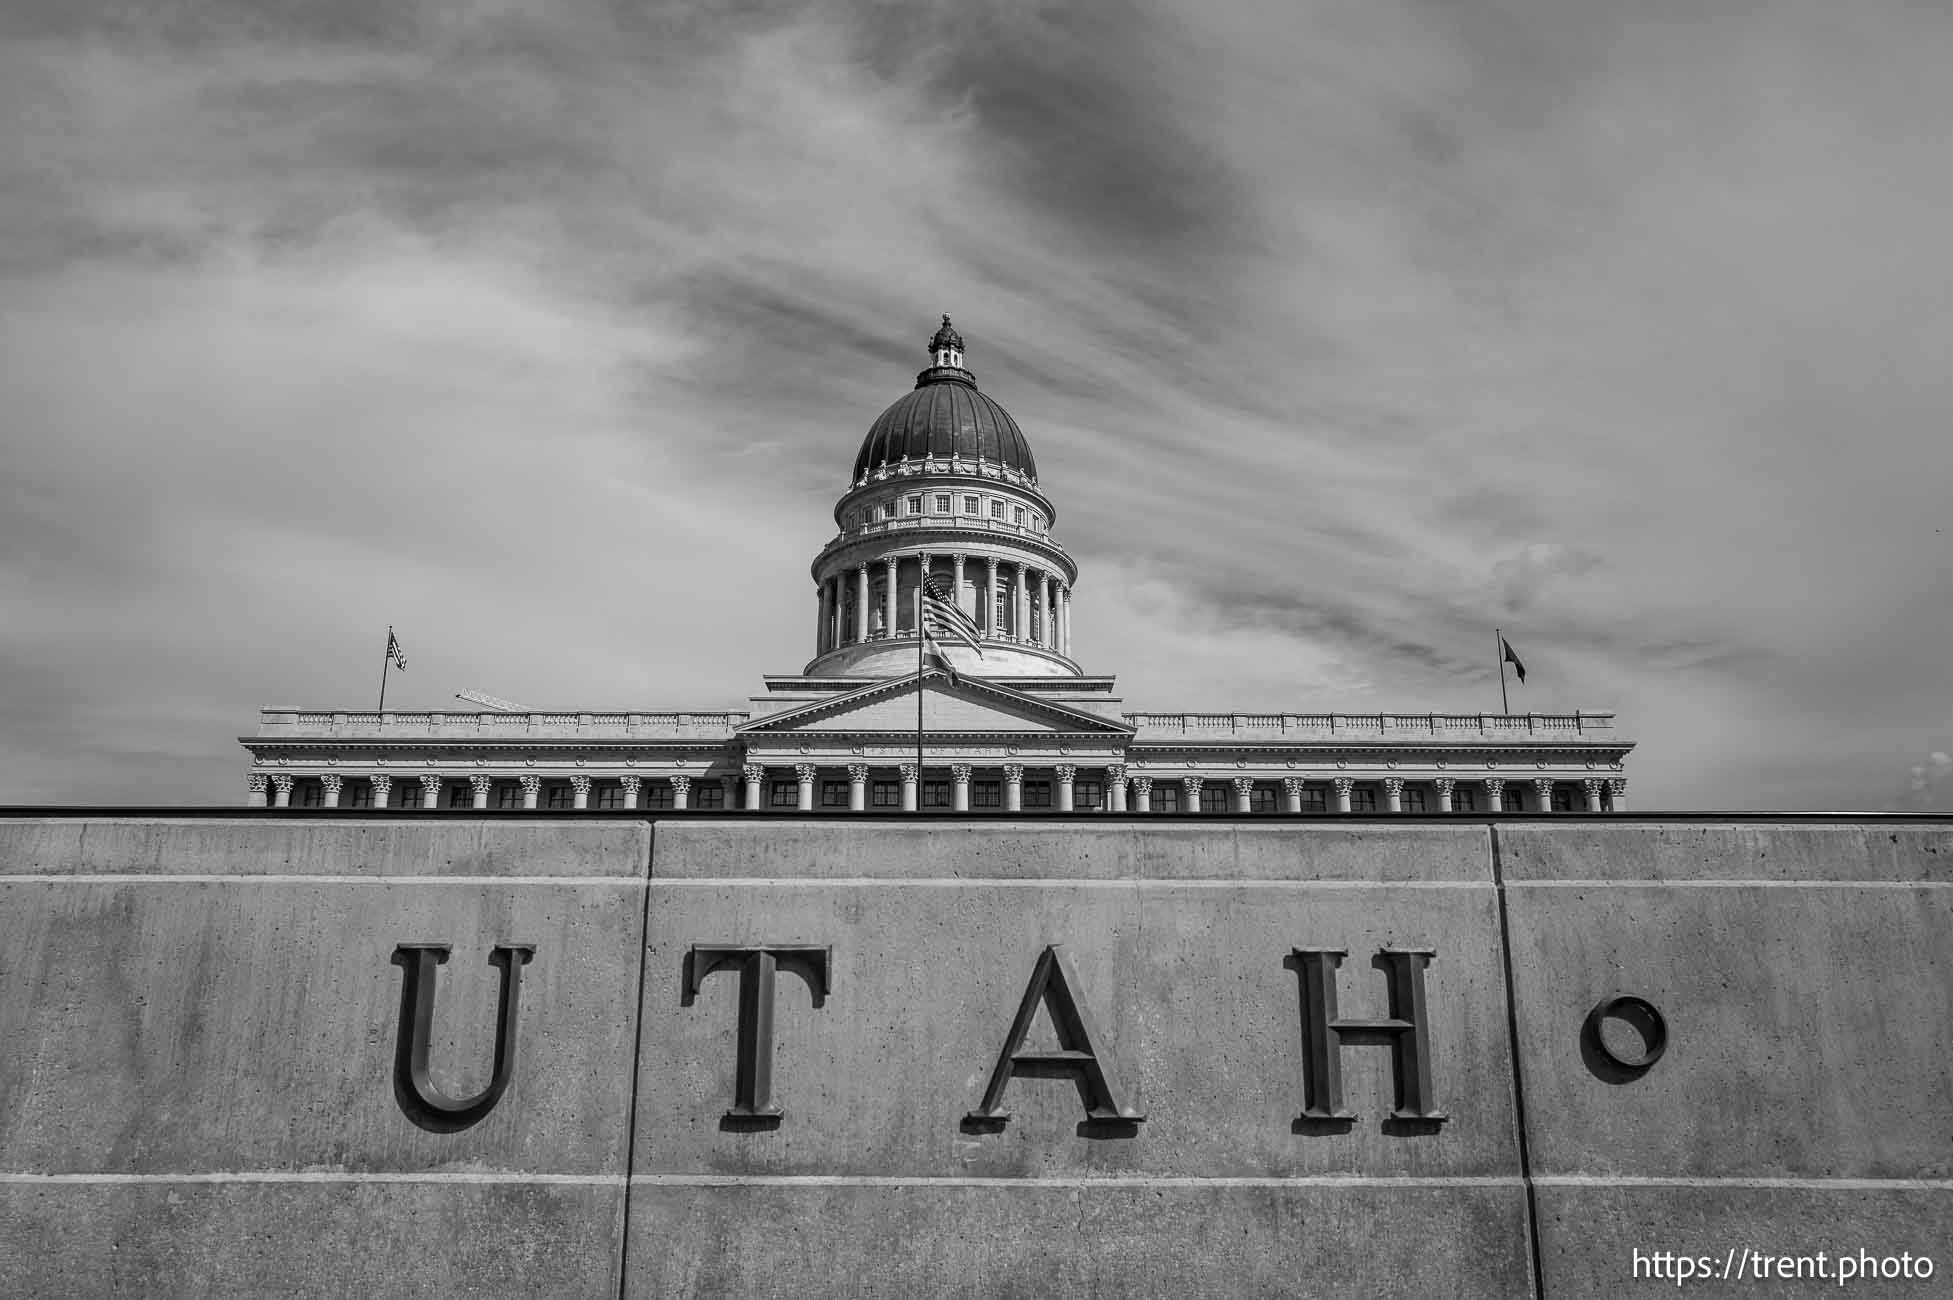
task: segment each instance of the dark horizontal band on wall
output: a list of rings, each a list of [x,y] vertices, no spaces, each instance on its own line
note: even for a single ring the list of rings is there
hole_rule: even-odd
[[[1231,823],[1444,824],[1473,824],[1578,822],[1716,824],[1726,823],[1837,824],[1872,823],[1953,825],[1953,813],[1911,812],[1809,812],[1761,810],[1590,812],[1584,811],[1471,813],[1405,812],[1134,812],[1029,810],[1025,811],[928,809],[923,811],[776,808],[758,809],[452,809],[109,805],[0,805],[0,818],[109,817],[264,819],[426,820],[513,819],[652,822],[682,820],[851,820],[873,822],[953,821],[974,823],[1021,822]]]

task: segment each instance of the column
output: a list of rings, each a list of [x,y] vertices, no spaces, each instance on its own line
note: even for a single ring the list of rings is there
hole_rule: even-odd
[[[1069,812],[1074,810],[1074,782],[1077,770],[1075,765],[1067,763],[1060,763],[1053,769],[1057,784],[1055,805],[1058,812]]]
[[[472,807],[478,810],[487,810],[492,779],[489,775],[482,773],[470,774],[468,779],[471,787]],[[378,807],[380,796],[376,788],[375,803]]]
[[[1028,568],[1020,562],[1016,567],[1016,579],[1013,585],[1012,598],[1013,615],[1010,638],[1021,643],[1028,639]]]
[[[1491,777],[1483,780],[1484,787],[1487,792],[1489,811],[1496,813],[1503,811],[1503,790],[1506,783],[1504,778]]]
[[[957,763],[950,766],[953,783],[953,811],[969,812],[970,784],[972,765],[965,763]]]
[[[518,779],[523,793],[522,798],[522,807],[527,810],[532,810],[536,808],[542,779],[536,774],[523,774]]]
[[[1197,813],[1201,811],[1200,796],[1204,783],[1204,778],[1199,776],[1189,776],[1181,778],[1184,792],[1185,804],[1184,812]]]
[[[860,643],[868,641],[870,617],[870,594],[869,565],[863,562],[857,569],[857,594],[855,642]]]
[[[891,556],[886,559],[886,585],[884,607],[884,619],[885,635],[892,638],[896,635],[898,627],[898,591],[899,557]]]
[[[762,786],[766,770],[763,764],[749,763],[743,766],[742,770],[745,786],[745,809],[750,810],[757,810],[761,808]]]
[[[1404,786],[1403,778],[1390,777],[1383,781],[1387,798],[1387,810],[1392,813],[1402,813],[1402,794]]]
[[[1059,593],[1059,601],[1060,605],[1058,622],[1059,636],[1058,652],[1069,657],[1071,652],[1070,623],[1071,590],[1068,585],[1063,585]]]
[[[866,789],[870,770],[867,764],[852,764],[846,767],[850,785],[849,806],[851,811],[864,811],[866,807]]]
[[[1590,813],[1598,813],[1602,811],[1602,797],[1603,781],[1595,778],[1589,778],[1582,782],[1586,798],[1586,811]]]
[[[1628,811],[1625,793],[1627,781],[1623,778],[1608,778],[1608,786],[1612,812],[1621,813]]]
[[[587,809],[591,780],[587,774],[575,774],[570,777],[573,791],[573,809]]]
[[[1022,808],[1022,787],[1024,768],[1022,764],[1012,763],[1004,765],[1003,770],[1005,782],[1005,810],[1009,812],[1020,812]]]
[[[1542,813],[1551,813],[1553,809],[1553,797],[1554,780],[1550,777],[1534,778],[1532,783],[1536,792],[1538,800],[1538,810]]]
[[[1333,781],[1338,812],[1347,813],[1351,811],[1351,796],[1355,782],[1353,778],[1343,777],[1335,777]]]
[[[1134,799],[1133,810],[1140,813],[1150,812],[1150,794],[1154,778],[1147,776],[1136,776],[1132,780]]]
[[[1126,811],[1126,797],[1127,767],[1123,764],[1109,764],[1106,770],[1107,790],[1107,812],[1122,813]]]
[[[828,648],[826,643],[829,612],[828,603],[828,588],[824,580],[818,584],[817,594],[816,655],[825,653]]]
[[[392,778],[389,774],[375,774],[368,777],[372,792],[372,808],[377,809],[389,808]]]
[[[1049,571],[1041,570],[1039,574],[1038,615],[1036,622],[1037,643],[1045,648],[1055,648],[1052,624],[1051,576]]]
[[[918,768],[916,764],[906,763],[899,766],[902,784],[902,810],[908,812],[918,811]]]
[[[996,625],[1000,586],[999,571],[1000,558],[996,556],[988,556],[987,561],[987,585],[984,609],[980,620],[986,639],[997,639],[999,633]]]
[[[1253,778],[1243,776],[1231,779],[1231,783],[1235,798],[1234,812],[1239,813],[1249,813],[1252,809]]]
[[[635,774],[628,774],[620,777],[620,785],[622,789],[624,807],[635,810],[639,808],[642,785],[642,778]],[[732,806],[730,798],[727,806]]]
[[[254,772],[247,775],[247,807],[263,807],[267,805],[267,789],[270,781],[266,773]]]
[[[271,776],[271,781],[274,788],[274,799],[273,806],[282,808],[290,806],[290,801],[293,779],[289,774],[278,773]]]
[[[965,553],[952,553],[953,566],[954,602],[959,609],[966,613],[970,612],[964,595],[965,567],[967,557]]]
[[[689,807],[689,792],[692,782],[692,776],[680,774],[669,778],[674,794],[673,804],[674,810],[683,810]]]
[[[329,808],[337,808],[343,784],[343,776],[336,773],[327,773],[320,777],[323,791],[323,806]]]
[[[1301,810],[1301,798],[1305,782],[1302,777],[1289,776],[1282,779],[1284,794],[1284,813],[1299,814]]]
[[[1437,778],[1434,783],[1436,788],[1438,800],[1438,812],[1443,813],[1450,813],[1454,811],[1453,804],[1453,794],[1456,782],[1453,778]]]
[[[814,785],[818,770],[815,765],[803,763],[795,765],[795,771],[798,782],[798,811],[809,811],[813,810]]]
[[[437,774],[424,774],[418,779],[422,789],[422,808],[429,810],[439,808],[443,779]]]

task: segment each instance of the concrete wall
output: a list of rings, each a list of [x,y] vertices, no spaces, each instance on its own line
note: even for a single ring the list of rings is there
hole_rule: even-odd
[[[1632,1274],[1635,1250],[1724,1259],[1728,1250],[1934,1255],[1937,1279],[1855,1283],[1851,1294],[1930,1294],[1953,1278],[1953,834],[1939,824],[1597,820],[1474,822],[1020,820],[259,814],[203,819],[0,819],[0,1294],[1043,1295],[1609,1295],[1676,1284]],[[1379,949],[1431,948],[1424,1010],[1438,1120],[1393,1121],[1392,1051],[1353,1045],[1342,1051],[1347,1122],[1304,1120],[1303,999],[1294,948],[1347,949],[1336,985],[1343,1019],[1389,1014]],[[494,944],[527,943],[512,1086],[479,1124],[447,1133],[416,1126],[396,1099],[393,1079],[402,982],[396,944],[450,942],[434,1005],[434,1082],[460,1096],[487,1082],[495,1021]],[[1069,1079],[1018,1074],[1001,1124],[971,1124],[1040,953],[1061,945],[1105,1062],[1140,1123],[1091,1124]],[[826,951],[826,997],[783,970],[774,999],[773,1121],[726,1117],[735,1095],[741,977],[733,970],[690,979],[693,945],[808,946]],[[1667,1053],[1637,1078],[1597,1055],[1582,1026],[1595,1002],[1618,991],[1646,997],[1667,1019]],[[1747,1285],[1754,1294],[1815,1294],[1835,1281]],[[1041,1011],[1026,1046],[1067,1046]],[[1600,1041],[1624,1057],[1639,1044],[1616,1022]]]

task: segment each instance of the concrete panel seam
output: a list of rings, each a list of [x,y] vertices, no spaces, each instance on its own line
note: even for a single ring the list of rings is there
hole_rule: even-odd
[[[631,1221],[630,1191],[632,1170],[636,1152],[635,1128],[638,1113],[644,1039],[644,1013],[649,965],[650,862],[647,858],[636,948],[639,968],[633,1017],[633,1043],[630,1082],[627,1096],[624,1193],[616,1268],[619,1300],[628,1294],[629,1240]]]
[[[1953,880],[1856,880],[1842,879],[1808,880],[1726,879],[1566,879],[1510,881],[1509,888],[1599,889],[1659,887],[1665,889],[1706,888],[1719,889],[1803,889],[1878,890],[1953,889]]]
[[[687,1187],[772,1187],[797,1188],[848,1187],[904,1188],[1131,1188],[1272,1188],[1295,1187],[1326,1188],[1357,1187],[1430,1189],[1483,1187],[1518,1189],[1524,1184],[1520,1177],[1508,1175],[1472,1176],[1364,1176],[1352,1175],[1228,1176],[1119,1175],[1062,1177],[842,1175],[766,1175],[648,1174],[630,1176],[632,1185]]]
[[[351,1184],[364,1183],[419,1184],[565,1185],[625,1187],[626,1175],[602,1175],[472,1171],[436,1172],[233,1171],[229,1172],[97,1173],[0,1173],[0,1185],[139,1185],[200,1184]]]
[[[654,879],[652,883],[661,888],[781,887],[832,888],[935,888],[982,887],[1079,890],[1143,888],[1158,889],[1237,889],[1245,886],[1302,889],[1404,890],[1409,889],[1488,890],[1495,888],[1490,881],[1386,881],[1326,878],[1305,880],[1269,878],[1198,878],[1128,877],[1099,879],[966,876],[929,878],[869,877],[833,877],[817,878],[791,877],[708,877]]]
[[[1888,1179],[1803,1177],[1689,1176],[1662,1177],[1648,1176],[1541,1175],[1534,1177],[1537,1185],[1552,1187],[1626,1189],[1703,1188],[1762,1190],[1878,1191],[1953,1191],[1953,1179],[1924,1179],[1894,1178]]]
[[[1502,866],[1498,827],[1488,827],[1489,864],[1496,891],[1502,979],[1504,990],[1518,1154],[1525,1188],[1527,1230],[1530,1248],[1530,1263],[1533,1295],[1539,1300],[1544,1298],[1544,1263],[1536,1191],[1530,1163],[1528,1123],[1523,1078],[1506,884]]]
[[[604,876],[426,875],[226,874],[156,874],[124,873],[78,874],[0,874],[0,885],[16,883],[55,884],[79,883],[96,884],[200,884],[223,883],[258,884],[356,884],[402,886],[501,884],[560,886],[564,885],[641,886],[644,878]]]

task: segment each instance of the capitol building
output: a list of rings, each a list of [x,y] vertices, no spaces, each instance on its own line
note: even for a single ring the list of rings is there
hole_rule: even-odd
[[[1607,712],[1516,714],[1156,711],[1128,709],[1111,675],[1086,671],[1073,644],[1071,612],[1079,568],[1056,537],[1058,508],[1042,491],[1029,439],[965,366],[965,342],[945,315],[914,387],[873,420],[834,510],[838,531],[813,558],[812,656],[798,672],[769,676],[744,711],[699,711],[668,704],[570,711],[368,711],[268,706],[249,750],[248,803],[292,808],[699,809],[1313,815],[1626,811],[1625,741]],[[940,661],[920,656],[916,587],[927,578],[975,621],[982,652],[947,641]]]

